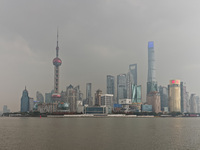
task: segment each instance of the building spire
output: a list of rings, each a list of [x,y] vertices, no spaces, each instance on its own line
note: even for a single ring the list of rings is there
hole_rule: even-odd
[[[57,29],[57,40],[56,53],[56,57],[58,57],[59,46],[58,45],[58,27]]]

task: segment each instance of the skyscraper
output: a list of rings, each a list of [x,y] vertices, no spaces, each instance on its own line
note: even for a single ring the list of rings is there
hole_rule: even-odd
[[[168,98],[169,102],[168,104],[169,108],[169,112],[181,112],[181,95],[180,84],[180,80],[170,80],[170,82],[168,86]]]
[[[186,113],[187,111],[187,94],[186,87],[183,82],[180,83],[181,95],[181,111],[182,113]]]
[[[152,41],[148,42],[148,71],[147,88],[147,103],[150,105],[152,105],[152,111],[157,113],[161,111],[160,100],[160,93],[158,91],[157,83],[156,79],[156,75],[155,60],[155,58],[154,43],[155,42]]]
[[[45,103],[51,103],[51,95],[53,94],[49,93],[45,93]]]
[[[106,106],[112,107],[113,105],[113,95],[111,94],[102,94],[101,97],[101,105]]]
[[[197,102],[198,96],[195,94],[191,94],[190,99],[190,113],[197,113],[198,112],[197,109]]]
[[[26,86],[25,89],[22,94],[21,101],[21,107],[20,111],[23,112],[28,112],[29,110],[29,100],[28,91],[26,90]]]
[[[127,98],[126,83],[126,74],[121,74],[117,76],[117,103],[119,103],[119,99],[123,99]]]
[[[61,59],[58,57],[59,52],[58,39],[58,31],[57,33],[57,39],[56,54],[56,58],[53,59],[53,65],[55,66],[54,69],[54,92],[52,96],[53,100],[56,101],[62,96],[59,94],[59,67],[62,63]]]
[[[44,103],[44,96],[42,94],[42,92],[41,94],[38,90],[36,93],[36,100],[40,103]]]
[[[141,85],[132,85],[132,94],[131,99],[132,103],[141,103],[142,101],[141,102],[142,98],[142,91],[141,93],[142,89]]]
[[[92,83],[87,83],[86,86],[86,97],[85,104],[88,104],[90,106],[94,105],[93,104],[92,89]]]
[[[154,91],[147,94],[147,104],[152,105],[152,111],[158,113],[162,110],[161,109],[160,106],[161,108],[160,101],[160,93],[158,91]]]
[[[161,110],[164,111],[164,107],[165,109],[167,107],[168,109],[168,88],[163,86],[159,86],[160,99],[161,103]]]
[[[152,41],[148,42],[148,73],[147,88],[147,94],[153,91],[158,91],[156,78],[156,74],[155,59],[154,43],[155,42]]]
[[[115,80],[114,76],[108,75],[107,76],[107,94],[113,94],[111,95],[115,96]]]
[[[70,112],[76,112],[77,110],[77,106],[76,108],[77,104],[77,96],[76,98],[77,94],[75,88],[71,85],[69,85],[66,89],[67,102],[69,103]]]
[[[98,89],[95,94],[95,105],[97,106],[101,106],[101,99],[102,91],[99,89]]]
[[[9,113],[10,111],[10,109],[8,109],[7,105],[4,105],[3,108],[3,113]]]
[[[92,97],[92,83],[87,83],[86,86],[86,98]]]
[[[132,87],[136,85],[137,85],[137,64],[133,64],[129,65],[129,70],[127,74],[126,79],[127,93],[127,97],[128,99],[132,99],[133,90]]]

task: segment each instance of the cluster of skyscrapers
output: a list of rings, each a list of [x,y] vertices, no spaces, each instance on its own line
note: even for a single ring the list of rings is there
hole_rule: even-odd
[[[39,92],[36,93],[36,101],[28,96],[28,92],[26,88],[23,92],[21,100],[21,112],[35,111],[46,112],[56,112],[87,113],[87,112],[91,113],[110,112],[114,111],[121,112],[141,112],[139,111],[147,112],[151,111],[156,113],[163,112],[183,112],[200,113],[200,100],[198,96],[194,94],[189,95],[189,94],[186,90],[186,86],[179,80],[170,80],[168,87],[164,86],[158,86],[156,78],[156,74],[154,42],[152,41],[148,42],[148,66],[147,87],[146,100],[142,99],[142,86],[138,85],[137,78],[137,64],[130,64],[129,68],[127,73],[117,75],[116,88],[115,87],[115,76],[107,75],[106,94],[103,94],[101,89],[96,90],[95,94],[92,94],[92,83],[86,83],[86,97],[84,98],[79,86],[75,87],[71,85],[67,86],[65,91],[61,91],[59,94],[59,67],[61,66],[62,62],[58,55],[59,51],[58,40],[58,33],[57,35],[56,58],[53,59],[54,71],[54,89],[49,93],[45,93],[45,102],[43,95]]]

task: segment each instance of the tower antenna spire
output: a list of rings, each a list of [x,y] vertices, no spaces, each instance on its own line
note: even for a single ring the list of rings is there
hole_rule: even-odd
[[[56,57],[58,57],[59,46],[58,45],[58,27],[57,29],[57,40],[56,53]]]

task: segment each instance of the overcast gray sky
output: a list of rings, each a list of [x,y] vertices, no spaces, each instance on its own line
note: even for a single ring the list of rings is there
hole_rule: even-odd
[[[1,71],[0,76],[1,90],[0,110],[2,110],[3,105],[7,104],[12,111],[18,111],[20,108],[20,98],[26,84],[30,97],[35,97],[37,90],[43,93],[50,92],[53,88],[53,69],[52,61],[55,56],[56,38],[56,31],[59,26],[59,41],[60,53],[59,55],[63,62],[60,72],[60,89],[64,91],[69,84],[75,85],[80,85],[85,96],[85,87],[87,82],[91,82],[93,86],[93,93],[99,88],[106,92],[106,75],[110,74],[116,76],[121,73],[127,73],[129,64],[138,63],[138,83],[142,85],[143,91],[143,101],[145,101],[147,74],[147,45],[148,41],[154,41],[155,47],[157,72],[156,70],[158,84],[166,86],[170,79],[180,79],[186,83],[189,92],[199,94],[200,92],[199,80],[200,74],[200,61],[199,57],[200,53],[200,1],[197,0],[138,0],[53,0],[0,0],[0,58],[2,62],[0,65]]]

